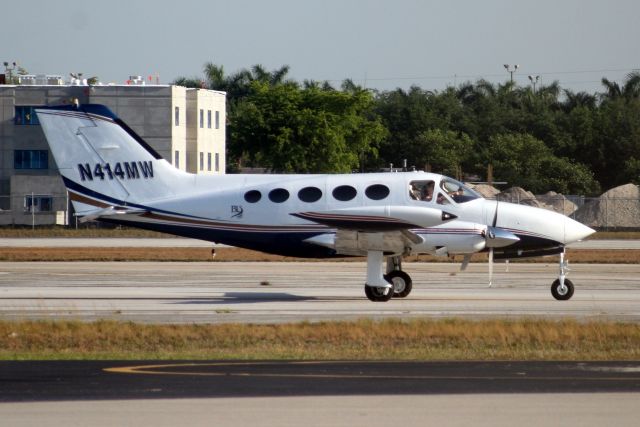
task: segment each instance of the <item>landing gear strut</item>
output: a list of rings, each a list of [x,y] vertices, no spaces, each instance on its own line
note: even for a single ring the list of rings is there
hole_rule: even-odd
[[[384,256],[383,252],[379,251],[369,251],[367,254],[367,280],[365,286],[365,294],[369,300],[376,302],[384,302],[389,301],[392,297],[399,298],[403,298],[409,295],[412,289],[412,280],[410,276],[401,269],[401,257],[397,256],[389,257],[387,261],[387,274],[383,275],[382,271]]]
[[[551,287],[551,292],[553,296],[556,300],[569,300],[573,296],[574,290],[574,285],[570,280],[565,278],[566,275],[569,269],[567,263],[564,258],[564,251],[560,253],[559,268],[559,277],[553,283]]]
[[[367,277],[365,285],[365,294],[370,301],[377,302],[385,302],[389,300],[393,297],[394,293],[393,285],[388,281],[385,278],[382,273],[382,270],[384,255],[382,251],[367,251]]]

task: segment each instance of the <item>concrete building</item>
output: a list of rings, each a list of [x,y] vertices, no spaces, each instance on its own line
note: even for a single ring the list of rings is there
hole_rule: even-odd
[[[68,205],[66,192],[34,110],[37,106],[69,104],[77,100],[81,103],[97,103],[106,105],[168,161],[181,170],[202,174],[225,174],[225,150],[226,96],[224,92],[167,85],[143,85],[141,80],[131,79],[135,84],[127,85],[89,86],[85,85],[35,84],[44,80],[33,79],[33,84],[26,78],[27,84],[13,85],[0,85],[0,225],[34,225],[53,224],[65,217]]]

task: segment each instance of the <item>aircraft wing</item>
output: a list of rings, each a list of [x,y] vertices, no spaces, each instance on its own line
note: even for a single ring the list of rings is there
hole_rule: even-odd
[[[293,216],[320,224],[343,229],[367,231],[372,232],[381,231],[396,231],[420,228],[427,228],[442,224],[458,217],[450,213],[437,209],[425,207],[399,206],[370,206],[368,207],[359,207],[338,209],[323,211],[315,211],[292,213]]]
[[[309,243],[335,249],[337,253],[347,255],[366,255],[367,251],[378,251],[401,254],[410,251],[411,246],[423,243],[423,238],[411,231],[412,229],[429,228],[447,222],[456,218],[453,214],[437,209],[420,207],[400,206],[376,206],[366,207],[348,208],[316,212],[303,212],[292,214],[297,217],[332,227],[337,227],[336,233],[326,233],[304,240]]]

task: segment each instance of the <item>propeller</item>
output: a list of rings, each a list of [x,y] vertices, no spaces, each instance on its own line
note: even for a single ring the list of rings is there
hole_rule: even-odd
[[[498,210],[499,201],[497,199],[492,223],[491,228],[487,228],[487,230],[485,238],[491,239],[495,239],[496,235],[496,229]],[[494,245],[489,245],[489,257],[488,261],[489,267],[489,283],[488,287],[491,288],[492,286],[493,271],[494,253]],[[489,242],[487,240],[487,245]]]

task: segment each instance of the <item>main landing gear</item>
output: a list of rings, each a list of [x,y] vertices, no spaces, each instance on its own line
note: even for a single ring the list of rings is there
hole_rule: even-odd
[[[412,281],[410,276],[401,269],[401,257],[397,256],[388,258],[387,263],[387,275],[382,273],[384,257],[383,251],[369,251],[367,254],[367,280],[365,284],[365,294],[369,300],[376,302],[384,302],[389,301],[392,297],[399,298],[403,298],[409,295],[412,289]]]
[[[556,300],[569,300],[573,296],[574,292],[574,285],[570,280],[565,278],[567,273],[569,270],[567,261],[565,261],[564,256],[564,251],[560,253],[559,268],[559,277],[553,283],[551,287],[551,292],[553,296]]]

